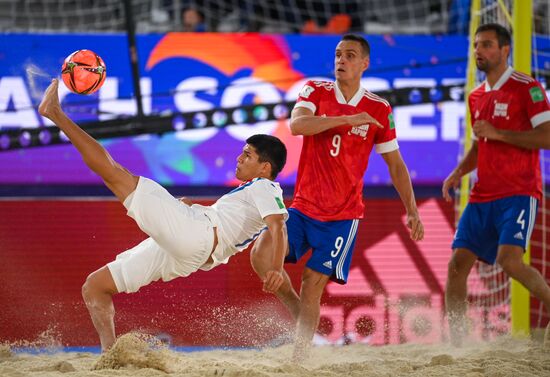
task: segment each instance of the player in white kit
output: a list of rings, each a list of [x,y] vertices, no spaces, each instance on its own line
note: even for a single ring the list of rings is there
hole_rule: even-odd
[[[100,176],[108,187],[127,208],[127,213],[149,237],[135,247],[118,255],[116,259],[89,275],[82,288],[83,297],[100,338],[102,350],[110,348],[115,341],[114,310],[112,295],[121,292],[136,292],[139,288],[159,279],[166,281],[182,276],[186,276],[198,270],[209,270],[222,263],[227,263],[229,257],[247,248],[267,226],[268,232],[274,240],[273,247],[272,267],[264,279],[264,291],[275,293],[283,282],[283,262],[287,247],[286,224],[288,214],[282,199],[282,189],[273,181],[286,163],[286,149],[283,143],[275,137],[267,135],[255,135],[247,139],[242,152],[237,159],[236,177],[244,183],[222,197],[213,206],[203,206],[176,199],[161,186],[150,179],[136,176],[114,161],[103,147],[65,115],[60,106],[58,95],[58,80],[54,80],[47,90],[39,107],[40,114],[52,120],[67,136],[80,153],[88,167]]]

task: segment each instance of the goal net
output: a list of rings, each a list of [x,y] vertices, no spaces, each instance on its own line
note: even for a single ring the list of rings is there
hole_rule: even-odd
[[[306,26],[312,24],[317,27],[309,30],[321,33],[331,33],[342,25],[352,32],[365,32],[370,34],[391,33],[467,33],[468,2],[445,0],[275,0],[269,1],[235,0],[130,0],[137,33],[178,31],[182,29],[182,11],[192,7],[202,14],[206,31],[237,32],[252,31],[280,33],[292,33],[304,31]],[[125,2],[117,0],[76,1],[72,0],[0,0],[0,31],[98,32],[125,31]]]
[[[541,154],[542,174],[544,195],[542,201],[539,205],[539,211],[537,220],[531,241],[531,265],[538,269],[545,278],[547,282],[550,282],[550,249],[549,245],[550,239],[550,150],[543,150]],[[548,97],[550,94],[550,2],[546,1],[535,1],[534,14],[534,26],[535,36],[533,39],[533,64],[532,71],[535,78],[545,86]],[[549,321],[550,317],[543,305],[539,300],[532,299],[530,310],[531,328],[545,328]]]

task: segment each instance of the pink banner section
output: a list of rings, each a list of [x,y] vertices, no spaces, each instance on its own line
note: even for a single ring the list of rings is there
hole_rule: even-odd
[[[47,334],[66,346],[94,346],[100,344],[80,295],[81,286],[89,273],[115,258],[116,254],[133,246],[145,237],[117,201],[94,200],[0,200],[0,300],[2,307],[0,318],[0,340],[5,341],[34,341]],[[454,212],[450,204],[434,199],[419,200],[420,212],[426,228],[426,239],[417,245],[409,239],[402,205],[398,199],[367,200],[365,218],[360,224],[348,285],[329,284],[323,297],[320,326],[315,339],[317,343],[341,344],[359,342],[378,345],[411,342],[429,343],[444,340],[447,332],[443,314],[446,271],[453,234]],[[260,282],[250,267],[248,251],[233,257],[228,265],[167,283],[157,282],[132,295],[120,294],[115,299],[117,334],[137,330],[157,335],[177,346],[261,346],[276,343],[290,335],[293,325],[283,306],[273,297],[262,292]],[[498,323],[502,311],[509,310],[505,304],[494,308],[471,308],[473,334],[483,336],[488,320],[496,330],[507,324]],[[302,264],[286,265],[295,285],[299,287]]]

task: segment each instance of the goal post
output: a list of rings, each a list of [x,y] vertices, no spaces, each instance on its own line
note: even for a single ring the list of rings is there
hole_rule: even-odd
[[[472,0],[471,7],[471,18],[469,30],[470,39],[469,41],[468,60],[465,94],[465,100],[467,105],[469,95],[476,85],[476,68],[474,56],[474,38],[475,32],[480,23],[480,18],[481,0]],[[459,202],[459,214],[461,215],[468,202],[470,187],[470,174],[465,174],[461,180]],[[469,110],[469,106],[466,106],[465,126],[463,144],[463,157],[470,150],[472,143],[472,129],[468,126],[471,121],[471,115]]]
[[[515,69],[531,76],[532,48],[532,17],[533,13],[532,0],[514,0],[512,10],[513,44],[512,48],[513,54],[513,65]],[[511,286],[511,335],[520,337],[530,335],[530,292],[518,282],[512,279]],[[529,244],[523,258],[526,264],[530,264],[530,247]]]

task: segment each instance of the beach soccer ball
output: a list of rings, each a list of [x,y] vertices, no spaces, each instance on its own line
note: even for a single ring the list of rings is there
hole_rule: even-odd
[[[74,93],[86,95],[96,92],[104,83],[106,76],[106,67],[102,59],[97,54],[90,50],[83,49],[75,51],[66,58],[62,66],[62,80],[70,91]]]

